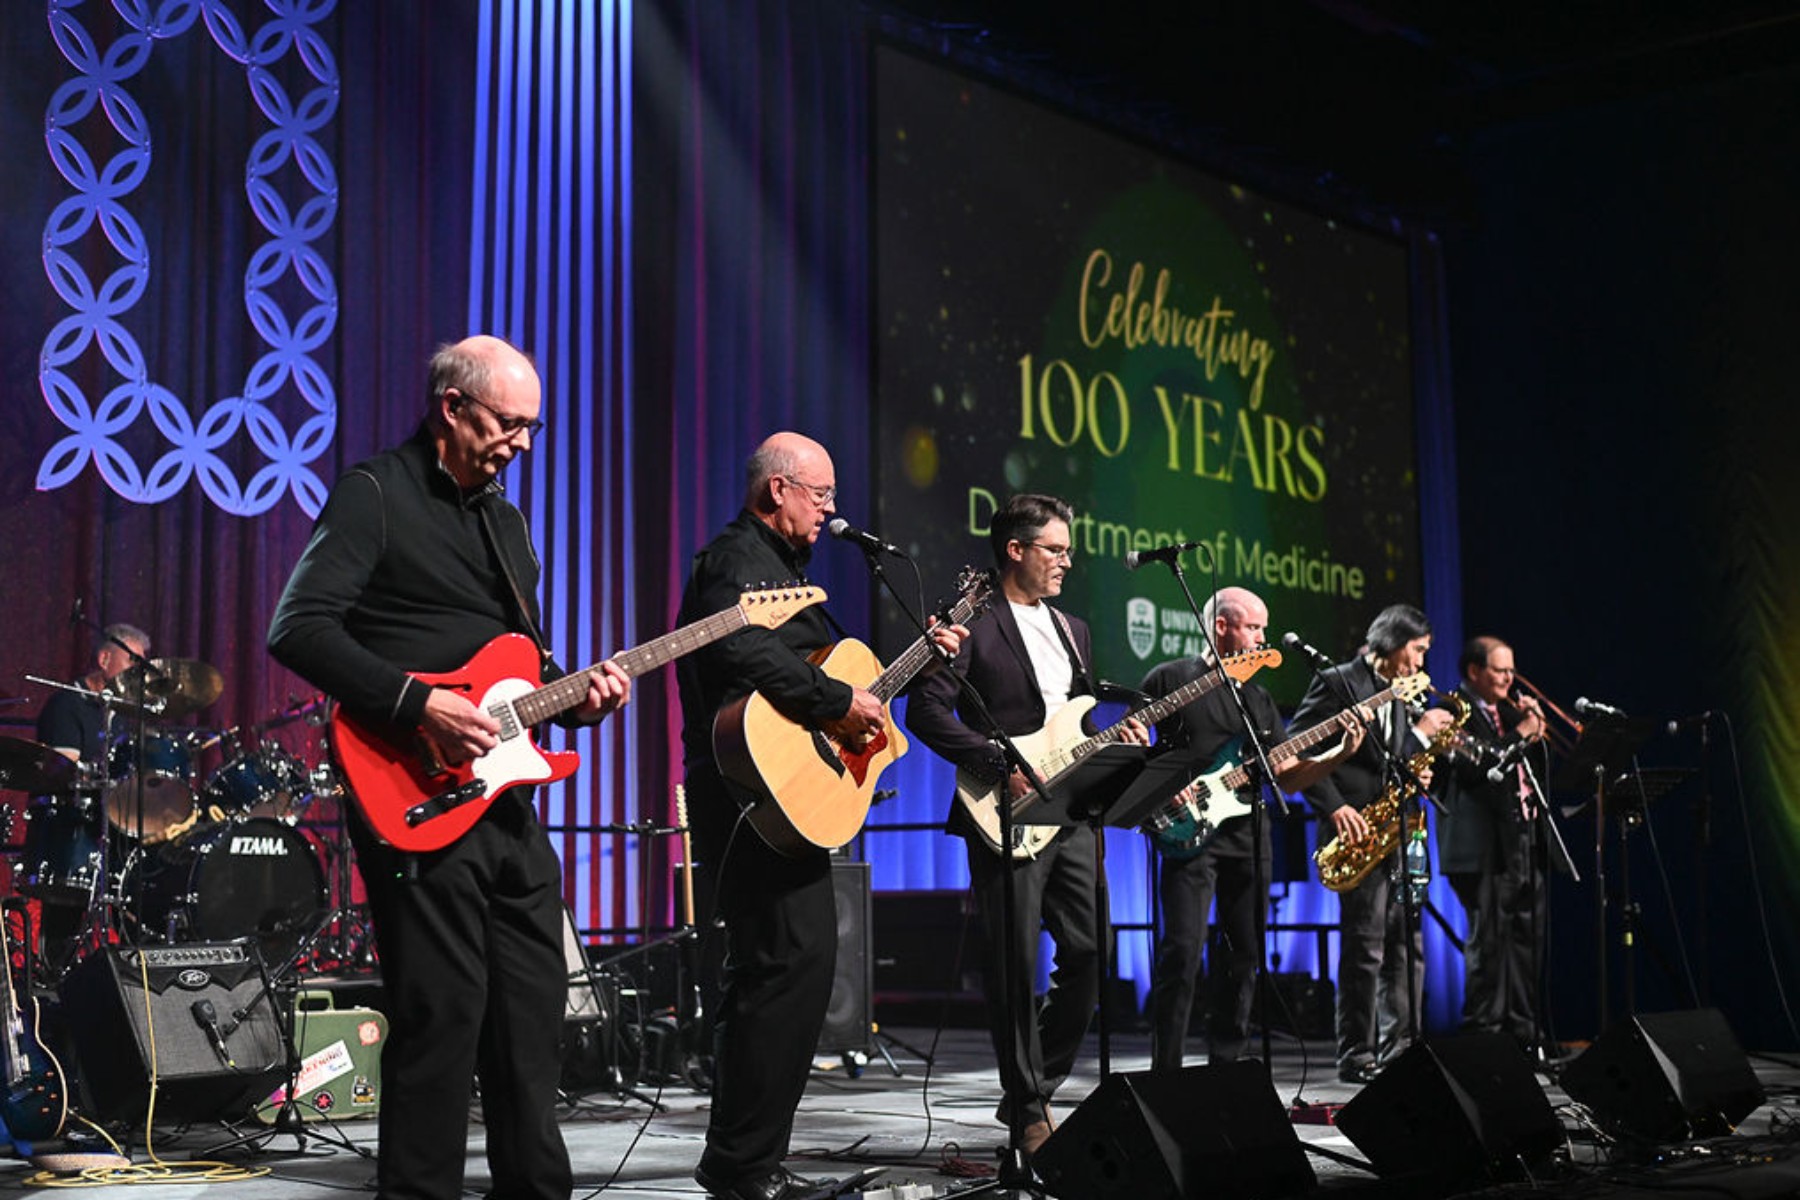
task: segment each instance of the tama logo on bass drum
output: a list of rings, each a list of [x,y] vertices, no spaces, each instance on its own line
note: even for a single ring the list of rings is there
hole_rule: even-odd
[[[233,835],[229,845],[229,854],[234,857],[286,857],[289,853],[288,844],[277,836]]]

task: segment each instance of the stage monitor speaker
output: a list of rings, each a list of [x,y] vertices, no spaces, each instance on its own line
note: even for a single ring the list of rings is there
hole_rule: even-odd
[[[1530,1167],[1547,1158],[1563,1140],[1562,1131],[1525,1051],[1509,1036],[1501,1034],[1465,1034],[1416,1043],[1346,1104],[1337,1116],[1337,1125],[1383,1178],[1411,1177],[1444,1183],[1484,1176],[1508,1178],[1521,1161]]]
[[[267,992],[259,951],[248,942],[132,948],[116,947],[94,953],[75,966],[62,983],[61,998],[74,1039],[82,1080],[94,1112],[106,1119],[135,1118],[148,1108],[152,1073],[157,1080],[156,1115],[176,1120],[229,1120],[242,1116],[284,1082],[287,1056],[272,995]]]
[[[1033,1158],[1033,1166],[1052,1196],[1065,1200],[1143,1200],[1147,1197],[1230,1197],[1250,1200],[1301,1195],[1316,1187],[1316,1178],[1263,1063],[1246,1060],[1227,1064],[1190,1067],[1178,1071],[1114,1073],[1058,1125]]]
[[[1765,1101],[1765,1093],[1726,1020],[1716,1008],[1644,1014],[1613,1025],[1565,1068],[1560,1081],[1571,1098],[1589,1107],[1606,1127],[1655,1142],[1725,1135]]]
[[[571,910],[565,905],[563,944],[568,989],[563,1023],[561,1088],[575,1094],[587,1089],[635,1082],[639,1073],[639,1053],[633,1048],[642,1046],[641,1031],[629,1028],[620,1003],[618,978],[592,966]]]
[[[831,868],[837,915],[837,951],[833,987],[817,1050],[824,1054],[872,1053],[872,957],[869,936],[871,923],[870,868],[866,862],[834,860]]]

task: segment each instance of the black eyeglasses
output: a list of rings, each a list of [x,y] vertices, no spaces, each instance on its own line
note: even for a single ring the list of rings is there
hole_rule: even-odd
[[[459,394],[466,400],[481,408],[493,417],[503,434],[510,437],[522,432],[526,432],[535,439],[545,428],[545,422],[540,419],[531,419],[503,414],[474,394],[458,390]]]
[[[1021,541],[1017,544],[1026,547],[1034,547],[1040,549],[1053,561],[1061,561],[1065,563],[1072,563],[1072,547],[1065,545],[1060,547],[1033,541]]]

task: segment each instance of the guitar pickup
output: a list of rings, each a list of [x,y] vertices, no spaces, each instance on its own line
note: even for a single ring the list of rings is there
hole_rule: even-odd
[[[486,793],[486,783],[477,777],[456,788],[437,794],[406,810],[404,818],[408,827],[415,828],[427,821],[447,813],[460,806],[481,799]]]

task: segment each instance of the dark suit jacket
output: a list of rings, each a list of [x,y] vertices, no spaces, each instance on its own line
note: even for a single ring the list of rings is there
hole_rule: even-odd
[[[1458,693],[1472,709],[1463,730],[1478,752],[1449,754],[1439,759],[1433,787],[1447,811],[1437,824],[1439,869],[1443,874],[1492,872],[1502,868],[1502,850],[1516,845],[1523,818],[1518,801],[1516,770],[1508,772],[1500,785],[1489,782],[1486,773],[1501,751],[1521,740],[1512,728],[1496,728],[1489,720],[1476,698],[1464,688]]]
[[[1004,597],[998,597],[989,614],[973,625],[954,662],[955,669],[965,675],[980,694],[994,720],[1008,735],[1028,734],[1043,727],[1047,713],[1022,634]],[[967,713],[956,680],[944,671],[934,671],[915,685],[907,703],[906,724],[922,743],[960,769],[986,780],[999,779],[1005,764],[972,713]],[[1068,639],[1072,639],[1075,668],[1072,695],[1092,694],[1091,638],[1085,621],[1065,615]],[[961,806],[952,805],[951,832],[962,832],[957,820]]]
[[[1325,721],[1348,708],[1339,693],[1347,691],[1353,703],[1365,700],[1388,687],[1365,659],[1358,659],[1333,666],[1315,676],[1290,723],[1290,732],[1296,734]],[[1346,804],[1363,807],[1380,796],[1384,781],[1384,759],[1374,737],[1366,737],[1356,753],[1302,793],[1323,818]],[[1404,706],[1398,700],[1391,702],[1391,751],[1403,759],[1422,748],[1411,734],[1411,723]],[[1335,834],[1329,819],[1320,821],[1319,839],[1324,843]],[[1371,733],[1378,732],[1380,726],[1372,724]]]

